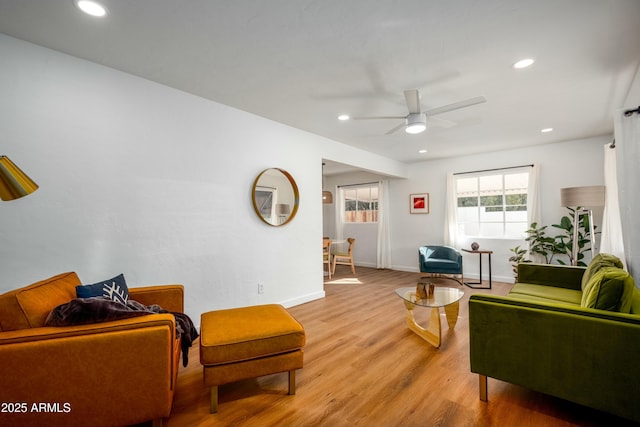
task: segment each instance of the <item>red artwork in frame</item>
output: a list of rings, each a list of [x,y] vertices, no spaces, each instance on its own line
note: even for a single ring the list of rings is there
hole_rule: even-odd
[[[420,194],[410,194],[410,214],[429,214],[429,193],[422,193]]]

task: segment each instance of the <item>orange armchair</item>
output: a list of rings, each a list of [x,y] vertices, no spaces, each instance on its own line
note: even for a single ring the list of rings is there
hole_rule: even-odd
[[[56,307],[75,298],[75,287],[81,283],[75,273],[65,273],[40,282],[0,295],[0,376],[2,383],[0,390],[0,401],[12,405],[9,411],[0,411],[0,425],[23,426],[127,426],[153,420],[154,426],[162,424],[162,419],[170,415],[180,357],[180,340],[176,338],[176,322],[172,314],[154,314],[114,321],[77,326],[51,327],[43,326],[48,313]],[[183,312],[183,288],[180,284],[129,289],[130,298],[147,305],[155,303],[170,311]]]

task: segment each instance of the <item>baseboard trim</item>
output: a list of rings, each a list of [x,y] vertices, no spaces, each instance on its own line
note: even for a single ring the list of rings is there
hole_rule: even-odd
[[[299,305],[319,299],[325,298],[325,292],[323,291],[313,293],[297,297],[280,302],[280,304],[286,308]]]

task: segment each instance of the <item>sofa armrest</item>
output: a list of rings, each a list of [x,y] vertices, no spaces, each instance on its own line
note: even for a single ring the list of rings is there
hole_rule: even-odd
[[[134,300],[148,306],[155,304],[170,312],[184,312],[184,285],[174,284],[172,285],[161,285],[144,287],[130,288],[129,291],[129,297]]]
[[[472,372],[523,386],[527,388],[640,421],[640,397],[637,392],[640,387],[640,376],[636,358],[640,351],[640,316],[582,308],[570,305],[534,303],[503,296],[476,294],[469,299],[470,360]]]
[[[0,376],[4,385],[0,388],[0,402],[25,402],[27,411],[22,413],[0,413],[0,425],[130,425],[169,416],[174,386],[176,332],[174,315],[168,314],[153,314],[122,320],[79,326],[34,328],[16,331],[0,332]],[[49,411],[39,412],[32,409],[40,403],[50,404]]]
[[[560,287],[577,290],[581,290],[581,285],[582,277],[587,268],[583,267],[545,264],[527,263],[520,263],[518,266],[518,282],[523,283]]]

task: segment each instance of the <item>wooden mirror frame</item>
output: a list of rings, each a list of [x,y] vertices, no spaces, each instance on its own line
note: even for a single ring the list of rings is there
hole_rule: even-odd
[[[284,170],[279,168],[269,168],[262,171],[254,180],[252,188],[252,203],[257,216],[265,223],[275,227],[284,225],[290,222],[295,216],[298,210],[299,204],[299,193],[297,185],[291,174]],[[286,216],[284,215],[279,215],[277,219],[274,215],[271,219],[265,216],[261,211],[258,201],[257,193],[261,187],[267,187],[264,183],[264,178],[261,185],[261,179],[270,174],[277,171],[284,177],[290,186],[282,191],[291,192],[293,197],[291,201],[293,206],[289,205],[291,210],[287,217],[281,222],[280,216]],[[271,211],[275,213],[278,204],[276,199],[276,205],[272,205]],[[276,191],[282,189],[277,187],[269,187],[276,190]]]

